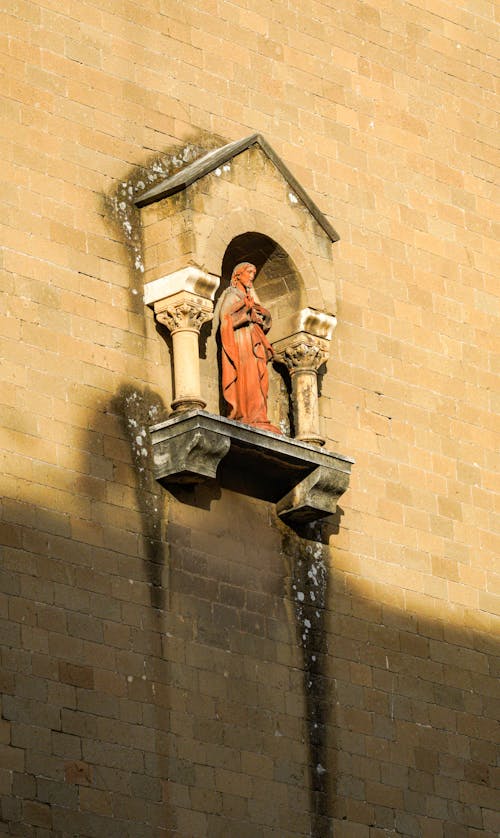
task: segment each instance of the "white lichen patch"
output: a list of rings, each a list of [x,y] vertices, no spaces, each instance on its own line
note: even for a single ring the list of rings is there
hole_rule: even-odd
[[[299,641],[304,651],[306,672],[310,673],[310,677],[304,681],[309,692],[314,688],[314,679],[311,674],[319,662],[316,654],[318,640],[322,633],[323,610],[326,604],[327,576],[327,566],[324,555],[323,547],[318,536],[314,542],[307,543],[301,557],[297,562],[295,570],[295,580],[292,584],[292,593],[295,604]]]
[[[289,422],[285,419],[280,419],[278,423],[280,430],[283,435],[288,436],[289,434]]]
[[[142,394],[137,391],[130,391],[125,398],[125,420],[127,427],[128,435],[132,450],[132,457],[136,468],[140,476],[144,476],[152,464],[152,458],[148,427],[158,419],[159,411],[159,406],[155,404],[146,407]]]
[[[182,168],[199,157],[205,150],[197,145],[189,143],[174,154],[165,154],[156,158],[146,167],[141,167],[129,178],[121,182],[115,193],[108,200],[108,205],[115,222],[119,228],[126,246],[130,254],[133,270],[138,274],[144,274],[144,261],[140,220],[136,202],[143,193],[160,181],[169,177]]]

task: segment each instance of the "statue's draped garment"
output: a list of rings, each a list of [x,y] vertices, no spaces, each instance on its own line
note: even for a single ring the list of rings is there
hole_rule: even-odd
[[[226,291],[221,302],[220,317],[220,331],[222,347],[222,387],[224,397],[230,407],[229,418],[267,430],[280,433],[279,429],[270,424],[267,413],[268,377],[267,364],[274,354],[266,335],[271,325],[271,317],[269,311],[259,304],[250,294],[246,294],[239,287],[231,286]],[[252,321],[252,313],[262,316],[262,325]]]

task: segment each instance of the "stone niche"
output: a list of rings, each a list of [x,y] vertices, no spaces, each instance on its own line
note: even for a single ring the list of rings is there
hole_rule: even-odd
[[[166,381],[166,395],[172,406],[172,416],[151,429],[156,477],[166,487],[212,480],[238,491],[275,502],[278,514],[286,521],[310,521],[335,512],[337,499],[347,488],[352,460],[323,450],[317,375],[327,360],[335,321],[335,289],[332,272],[332,245],[339,236],[263,137],[257,134],[209,152],[142,195],[136,202],[141,211],[144,238],[145,302],[153,311],[157,322],[164,325],[171,355],[172,381]],[[256,266],[255,290],[262,304],[271,312],[273,324],[268,336],[275,350],[275,361],[269,370],[269,420],[283,431],[283,436],[226,419],[220,385],[220,342],[218,338],[218,302],[228,284],[234,265],[247,260]]]

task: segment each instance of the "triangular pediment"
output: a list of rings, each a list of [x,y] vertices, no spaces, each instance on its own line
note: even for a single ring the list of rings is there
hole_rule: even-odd
[[[243,139],[228,144],[208,152],[173,175],[165,179],[141,195],[136,202],[137,207],[141,208],[162,200],[186,189],[193,183],[214,171],[235,157],[247,151],[253,146],[258,146],[281,174],[294,194],[307,209],[332,242],[339,241],[339,235],[280,158],[261,134],[255,133]]]

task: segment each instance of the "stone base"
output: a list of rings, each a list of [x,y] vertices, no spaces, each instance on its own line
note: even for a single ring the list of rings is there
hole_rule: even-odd
[[[224,488],[276,503],[278,513],[284,521],[297,522],[313,521],[335,512],[337,500],[347,488],[353,461],[340,455],[319,450],[317,446],[304,443],[199,410],[195,410],[172,416],[166,421],[150,428],[152,439],[155,476],[165,486],[188,485],[214,479]]]

